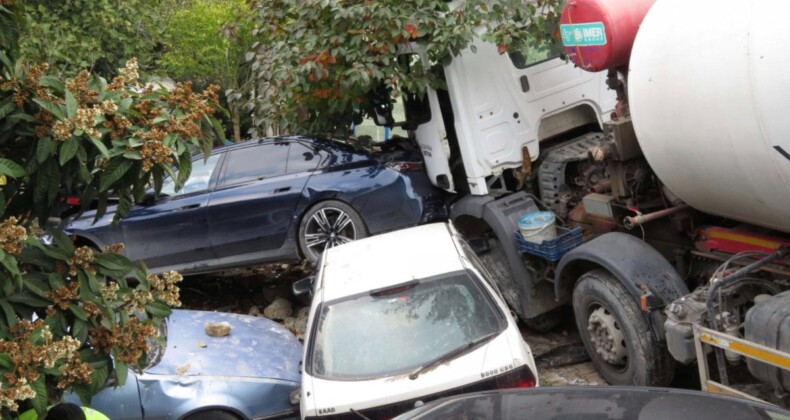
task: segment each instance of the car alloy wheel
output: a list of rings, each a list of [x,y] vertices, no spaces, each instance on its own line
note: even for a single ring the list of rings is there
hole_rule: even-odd
[[[367,236],[367,232],[361,219],[351,208],[343,203],[329,201],[319,205],[309,211],[303,221],[300,231],[300,244],[302,251],[307,258],[313,262],[317,261],[322,253],[328,248],[346,243]]]

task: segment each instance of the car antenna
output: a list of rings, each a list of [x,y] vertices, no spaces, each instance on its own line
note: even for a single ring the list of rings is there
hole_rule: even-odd
[[[358,416],[362,419],[366,420],[370,420],[369,418],[352,408],[350,408],[349,411],[353,414],[357,415]]]

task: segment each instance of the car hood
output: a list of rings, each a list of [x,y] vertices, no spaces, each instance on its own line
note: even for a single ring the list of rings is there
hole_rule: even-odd
[[[281,325],[268,319],[236,314],[187,310],[174,310],[167,321],[167,345],[164,355],[158,364],[144,371],[148,374],[186,376],[227,376],[276,379],[298,382],[300,378],[299,365],[302,355],[302,345],[294,335]],[[228,322],[231,326],[230,334],[223,337],[213,337],[205,334],[205,324],[209,322]]]

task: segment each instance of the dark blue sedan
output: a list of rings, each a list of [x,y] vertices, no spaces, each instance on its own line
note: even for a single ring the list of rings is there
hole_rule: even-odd
[[[67,232],[76,237],[77,243],[102,248],[108,244],[125,243],[125,256],[136,261],[144,261],[152,272],[172,270],[195,274],[262,263],[300,260],[303,256],[315,263],[325,248],[363,237],[443,218],[447,212],[440,191],[429,182],[418,150],[404,147],[404,143],[386,144],[380,151],[361,150],[337,141],[307,137],[279,137],[249,141],[215,149],[208,158],[195,157],[191,176],[182,188],[175,192],[173,180],[165,180],[160,196],[135,207],[116,225],[112,227],[113,208],[109,208],[106,215],[94,223],[95,212],[87,212],[66,226]]]

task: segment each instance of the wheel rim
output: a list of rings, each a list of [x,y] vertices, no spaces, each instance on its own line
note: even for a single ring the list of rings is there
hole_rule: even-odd
[[[607,363],[617,368],[623,368],[627,366],[628,362],[628,351],[623,333],[616,318],[607,308],[599,305],[594,305],[594,309],[589,312],[587,329],[592,346],[599,357]]]
[[[310,216],[305,228],[304,239],[307,251],[317,257],[328,248],[352,241],[356,239],[357,235],[356,227],[351,218],[347,213],[339,209],[330,207],[320,209]]]

